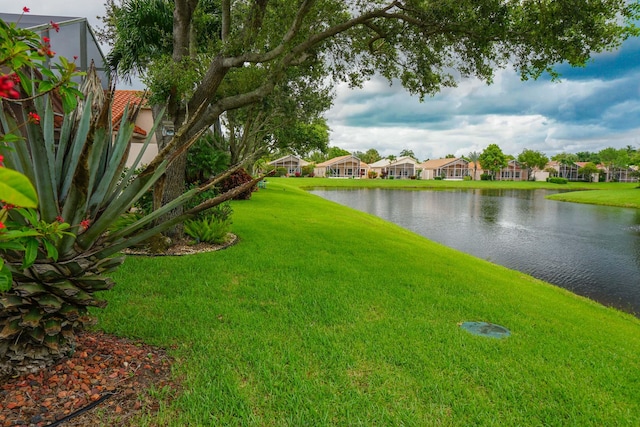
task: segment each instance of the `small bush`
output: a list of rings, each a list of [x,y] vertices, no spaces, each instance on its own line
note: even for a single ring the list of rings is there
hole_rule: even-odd
[[[288,173],[287,169],[283,167],[278,167],[276,170],[276,176],[281,177],[286,176]]]
[[[467,175],[463,177],[463,181],[471,181],[472,179],[472,177],[468,175]]]
[[[435,175],[434,180],[441,180],[444,179],[440,176],[436,176]]]
[[[219,191],[223,194],[232,189],[252,180],[253,178],[243,169],[239,169],[231,175],[224,180],[220,185]],[[254,185],[248,190],[235,197],[234,196],[234,200],[249,200],[253,191],[257,191],[257,185]]]
[[[569,181],[565,178],[553,177],[551,177],[547,179],[547,182],[551,183],[560,184],[567,184],[568,182]]]
[[[481,173],[480,179],[483,180],[491,180],[492,178],[490,174],[483,173],[482,175]]]
[[[369,179],[375,179],[377,176],[378,175],[376,171],[370,170],[367,173]]]
[[[231,227],[232,222],[231,218],[221,219],[214,214],[210,214],[207,218],[203,219],[189,220],[184,222],[184,230],[186,234],[195,239],[196,243],[224,244]]]

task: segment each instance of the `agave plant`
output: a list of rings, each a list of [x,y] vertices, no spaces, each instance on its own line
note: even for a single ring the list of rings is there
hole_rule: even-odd
[[[24,252],[5,249],[0,252],[12,275],[11,288],[0,294],[0,376],[39,370],[55,362],[73,350],[76,332],[91,322],[88,307],[104,307],[106,302],[95,298],[95,292],[111,289],[115,283],[107,275],[123,263],[125,257],[116,255],[123,249],[140,242],[244,191],[258,180],[206,201],[182,214],[163,222],[159,220],[166,213],[213,186],[230,174],[235,168],[192,190],[152,213],[115,232],[108,231],[111,224],[130,209],[133,204],[162,177],[168,164],[182,152],[174,151],[171,143],[140,173],[134,176],[141,154],[130,169],[124,168],[134,127],[131,119],[135,111],[126,111],[115,135],[111,121],[109,91],[103,96],[95,73],[89,72],[84,88],[85,98],[72,113],[61,116],[56,110],[53,95],[36,98],[27,105],[7,109],[6,99],[0,114],[0,130],[6,135],[19,129],[24,142],[16,144],[15,151],[5,154],[5,165],[27,176],[35,186],[38,197],[38,219],[47,223],[63,220],[72,225],[64,235],[50,243],[55,248],[38,246],[35,262],[29,268],[23,268]],[[12,213],[13,220],[28,225],[24,217]],[[29,120],[29,113],[40,116],[40,121]],[[154,126],[144,144],[149,145]],[[52,252],[57,253],[57,260],[51,257]]]

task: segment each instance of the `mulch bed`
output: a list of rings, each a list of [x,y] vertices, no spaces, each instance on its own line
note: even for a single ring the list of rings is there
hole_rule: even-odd
[[[158,403],[146,391],[152,387],[158,390],[168,387],[174,394],[179,388],[171,379],[171,360],[163,349],[99,332],[83,332],[79,334],[75,354],[47,370],[10,379],[0,386],[0,426],[109,426],[131,426],[135,417],[145,413],[152,413],[158,409]]]
[[[27,426],[31,427],[60,426],[68,427],[89,426],[132,426],[137,416],[157,411],[158,403],[146,391],[152,387],[158,390],[168,387],[174,395],[180,388],[171,378],[171,361],[165,350],[138,342],[98,332],[79,332],[75,354],[60,363],[44,371],[11,379],[0,385],[0,427]],[[161,254],[150,254],[146,249],[126,250],[127,255],[165,256],[187,255],[225,249],[237,243],[238,237],[230,233],[228,241],[223,245],[203,244],[192,245],[182,241]]]

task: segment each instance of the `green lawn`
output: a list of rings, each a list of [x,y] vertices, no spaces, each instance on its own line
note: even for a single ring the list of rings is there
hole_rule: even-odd
[[[335,204],[295,188],[307,179],[269,179],[268,189],[256,192],[251,200],[234,202],[234,231],[240,238],[239,244],[220,252],[180,257],[130,257],[114,276],[119,285],[103,295],[111,302],[105,310],[97,311],[100,329],[168,348],[177,361],[174,369],[184,388],[179,397],[162,407],[158,416],[138,424],[183,426],[234,425],[260,426],[389,425],[424,426],[517,425],[640,426],[640,319],[600,305],[530,277],[447,248],[380,219]],[[471,335],[457,325],[469,320],[494,322],[510,329],[513,335],[502,340]]]
[[[582,191],[556,194],[548,196],[549,199],[571,202],[601,205],[616,206],[634,208],[640,208],[640,188],[635,187],[628,189],[608,189],[604,191]]]
[[[411,180],[351,179],[311,178],[282,178],[273,177],[267,178],[268,182],[283,183],[287,185],[302,188],[335,187],[381,188],[415,188],[420,189],[431,188],[435,189],[456,188],[481,189],[485,188],[506,189],[531,189],[574,190],[610,190],[633,189],[638,187],[638,183],[615,183],[611,182],[605,183],[570,182],[566,184],[555,184],[542,181],[483,181],[479,180],[473,181],[451,180]]]

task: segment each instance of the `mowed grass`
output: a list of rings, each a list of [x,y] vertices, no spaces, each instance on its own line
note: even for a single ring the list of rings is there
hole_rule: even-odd
[[[154,419],[139,420],[139,425],[202,426],[388,426],[392,425],[423,426],[513,425],[640,426],[640,319],[600,305],[530,277],[447,248],[380,219],[337,205],[293,187],[290,180],[273,180],[250,200],[234,202],[234,231],[240,238],[239,244],[219,252],[180,257],[130,257],[114,276],[118,286],[102,295],[111,302],[105,310],[97,311],[100,329],[169,348],[176,361],[173,374],[182,381],[182,393],[161,407]],[[504,340],[470,335],[457,325],[464,321],[488,321],[510,328],[512,335]]]
[[[636,183],[636,188],[626,189],[608,189],[604,191],[583,191],[555,194],[548,196],[549,199],[578,203],[625,207],[634,208],[640,208],[640,190]]]
[[[290,178],[268,177],[267,182],[284,184],[300,188],[320,188],[324,187],[351,188],[355,187],[360,188],[441,189],[453,188],[458,189],[546,189],[563,191],[580,190],[612,190],[633,189],[638,187],[638,183],[625,183],[603,182],[594,183],[582,182],[569,182],[565,184],[555,184],[542,181],[490,181],[474,180],[470,181],[456,180],[412,180],[404,179],[400,180],[376,179],[343,179],[321,178]]]

